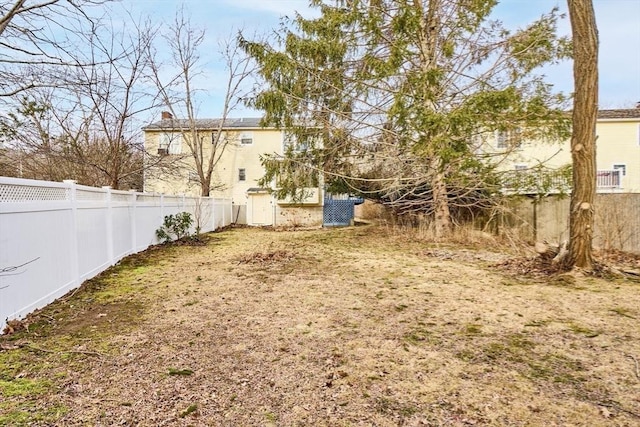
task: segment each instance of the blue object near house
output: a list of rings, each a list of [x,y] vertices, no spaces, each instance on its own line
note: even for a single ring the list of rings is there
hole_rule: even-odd
[[[323,212],[323,226],[327,227],[338,226],[348,226],[352,225],[354,218],[354,206],[363,203],[364,199],[346,195],[333,195],[325,192]]]

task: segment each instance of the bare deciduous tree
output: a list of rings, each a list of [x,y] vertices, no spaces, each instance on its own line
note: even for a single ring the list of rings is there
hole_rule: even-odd
[[[161,158],[150,156],[143,163],[143,145],[140,138],[140,123],[135,120],[140,114],[153,108],[153,94],[147,92],[142,80],[147,74],[148,50],[156,31],[149,23],[141,24],[133,21],[128,23],[133,30],[125,34],[104,23],[92,33],[83,35],[86,39],[86,49],[77,53],[59,75],[59,88],[38,87],[24,91],[17,105],[10,114],[0,116],[0,135],[10,149],[5,149],[5,169],[13,163],[13,175],[50,180],[75,179],[82,184],[98,186],[108,185],[115,189],[141,188],[143,167],[157,164]],[[85,63],[92,63],[92,67],[85,67]]]
[[[244,84],[251,75],[252,67],[250,59],[242,52],[233,40],[222,41],[220,54],[226,69],[226,83],[221,115],[214,125],[215,131],[202,132],[198,124],[196,95],[198,91],[196,81],[201,71],[200,52],[205,35],[204,31],[193,28],[189,20],[181,9],[177,14],[169,33],[164,36],[171,54],[171,61],[167,64],[162,64],[156,60],[157,56],[155,48],[149,51],[152,72],[151,77],[157,87],[160,100],[174,117],[166,131],[179,132],[186,137],[182,139],[188,148],[192,161],[189,165],[198,179],[202,196],[208,196],[215,185],[212,179],[215,168],[232,139],[230,134],[223,131],[229,115],[241,102],[244,92]],[[165,67],[178,71],[166,78],[163,72]]]
[[[82,121],[90,121],[92,128],[92,133],[100,135],[107,150],[101,168],[109,180],[108,184],[113,188],[120,188],[120,180],[133,171],[128,163],[127,152],[133,149],[140,151],[140,140],[134,141],[140,135],[135,118],[154,107],[151,95],[141,83],[149,67],[147,52],[153,41],[157,30],[149,23],[137,23],[132,19],[129,23],[131,29],[127,33],[117,32],[113,28],[104,35],[93,33],[88,41],[91,49],[84,61],[94,63],[92,67],[77,66],[70,82],[72,88],[79,88],[77,102],[72,111],[85,111]],[[60,126],[65,127],[65,120],[59,120]],[[136,173],[141,173],[141,164]]]
[[[94,33],[99,26],[100,16],[105,12],[98,7],[112,0],[22,0],[8,1],[0,1],[0,76],[0,97],[10,97],[34,87],[55,87],[60,85],[58,78],[70,66],[93,66],[90,61],[78,65],[76,53],[86,48],[83,42],[84,36]]]

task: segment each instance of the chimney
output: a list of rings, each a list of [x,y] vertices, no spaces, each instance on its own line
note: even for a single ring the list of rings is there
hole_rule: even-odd
[[[161,115],[161,119],[164,120],[169,120],[173,119],[173,115],[170,112],[166,111],[162,111]]]

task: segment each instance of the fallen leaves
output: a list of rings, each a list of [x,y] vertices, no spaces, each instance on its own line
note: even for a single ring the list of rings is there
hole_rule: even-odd
[[[26,330],[28,327],[27,323],[23,321],[16,319],[11,319],[13,320],[8,320],[6,325],[4,329],[3,330],[3,334],[8,335],[10,335],[22,330]]]

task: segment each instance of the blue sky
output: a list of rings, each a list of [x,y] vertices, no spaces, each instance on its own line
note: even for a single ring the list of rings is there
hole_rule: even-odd
[[[199,85],[203,90],[199,111],[199,117],[215,117],[220,115],[224,82],[218,62],[217,48],[219,40],[228,38],[242,28],[247,34],[264,34],[277,29],[282,15],[294,16],[296,10],[304,16],[311,16],[307,0],[188,0],[184,1],[164,0],[122,0],[122,5],[132,11],[134,16],[148,15],[154,23],[172,20],[176,10],[182,3],[191,16],[193,24],[206,30],[206,38],[202,53],[205,74]],[[640,99],[640,0],[594,0],[600,39],[600,108],[633,108]],[[566,0],[502,0],[495,10],[495,18],[502,20],[509,29],[523,27],[555,6],[566,13]],[[572,66],[569,62],[544,70],[548,81],[559,91],[572,92]],[[261,113],[239,108],[232,116],[256,116]],[[570,34],[568,15],[559,27],[560,33]]]

